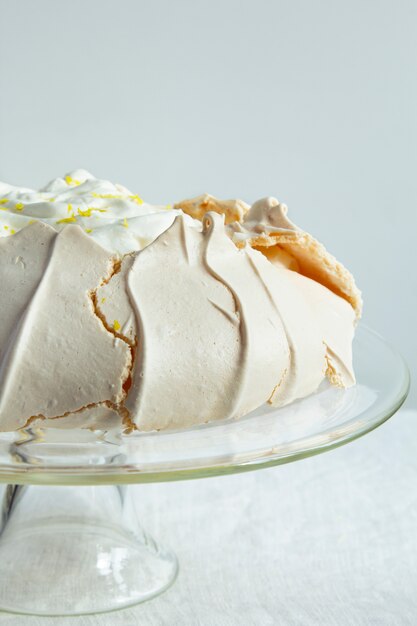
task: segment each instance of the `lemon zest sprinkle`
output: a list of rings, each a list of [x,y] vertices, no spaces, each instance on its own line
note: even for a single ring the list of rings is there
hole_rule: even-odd
[[[129,194],[129,199],[133,200],[135,202],[138,204],[143,204],[143,199],[141,198],[136,194],[131,194],[130,196]]]
[[[20,202],[19,202],[15,205],[15,209],[18,211],[22,211],[24,208],[24,204]]]
[[[2,198],[4,199],[0,199],[0,205],[6,204],[8,201],[8,199],[6,198]]]
[[[16,233],[17,232],[13,229],[11,229],[10,232],[12,235]]]
[[[91,217],[91,214],[92,210],[93,209],[89,208],[85,210],[78,209],[78,215],[82,217]]]
[[[119,194],[104,193],[100,193],[92,192],[92,194],[91,195],[96,198],[111,199],[123,199],[124,197],[123,195]]]
[[[72,204],[68,204],[67,209],[68,214],[73,214],[73,209]]]
[[[101,303],[104,304],[106,300],[106,299],[104,296],[101,300]]]
[[[128,228],[129,226],[126,216],[123,220],[123,227]]]
[[[90,233],[92,232],[92,229],[87,228],[86,227],[85,232],[89,234]]]
[[[65,182],[69,185],[80,185],[81,183],[82,182],[76,179],[73,179],[70,175],[66,175],[65,178]]]
[[[93,211],[103,212],[101,213],[107,212],[107,210],[93,207],[89,207],[85,210],[78,209],[78,215],[84,217],[91,217]]]
[[[113,327],[116,332],[120,330],[121,326],[118,320],[115,319],[113,323]]]
[[[63,223],[76,223],[76,217],[74,216],[69,216],[71,217],[61,219],[55,222],[58,224]]]
[[[6,224],[4,227],[5,230],[8,230],[9,228]]]

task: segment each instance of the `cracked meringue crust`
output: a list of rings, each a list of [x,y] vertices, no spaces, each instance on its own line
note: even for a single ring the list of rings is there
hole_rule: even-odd
[[[137,430],[148,430],[186,427],[225,417],[238,418],[266,402],[281,406],[313,392],[327,376],[332,383],[347,386],[354,383],[351,346],[355,315],[351,306],[324,286],[284,267],[276,267],[261,253],[248,247],[240,249],[233,245],[225,230],[222,217],[214,212],[206,215],[201,233],[191,227],[180,217],[150,246],[124,263],[115,279],[125,284],[125,294],[114,302],[112,313],[128,324],[128,301],[133,306],[137,328],[138,352],[130,391],[125,402]],[[110,294],[111,280],[102,290]],[[122,294],[118,285],[113,293]]]
[[[37,222],[10,238],[0,240],[0,267],[2,291],[7,294],[16,292],[21,301],[18,312],[13,298],[2,298],[2,318],[8,320],[9,334],[2,333],[0,348],[0,406],[1,426],[2,430],[14,430],[25,425],[32,417],[51,418],[70,415],[109,402],[117,408],[122,407],[126,393],[123,387],[130,374],[132,366],[131,346],[117,338],[105,328],[95,313],[90,296],[91,288],[101,282],[103,277],[110,278],[114,263],[109,253],[94,242],[77,226],[69,225],[58,234],[50,227]],[[13,250],[17,246],[23,264],[16,263]]]
[[[250,206],[239,200],[222,201],[207,195],[178,203],[173,210],[156,210],[120,186],[112,186],[80,170],[48,186],[47,191],[18,190],[7,185],[7,200],[0,198],[0,218],[4,205],[21,230],[11,236],[0,236],[0,430],[14,430],[30,425],[46,427],[139,430],[145,431],[187,427],[223,418],[238,418],[267,402],[278,407],[314,392],[325,378],[335,386],[348,387],[355,383],[352,361],[352,343],[356,320],[361,314],[362,298],[350,273],[316,240],[289,221],[286,206],[269,197]],[[40,215],[35,223],[22,216],[27,195],[31,213]],[[54,213],[52,193],[59,197],[57,228],[51,226]],[[120,239],[121,228],[131,233]],[[80,206],[73,205],[75,196],[80,198]],[[98,206],[86,206],[94,198]],[[70,198],[69,209],[60,216]],[[86,220],[95,228],[85,228]]]

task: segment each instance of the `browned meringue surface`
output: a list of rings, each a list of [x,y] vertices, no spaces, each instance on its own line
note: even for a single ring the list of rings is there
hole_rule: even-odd
[[[69,415],[102,404],[116,407],[122,404],[125,394],[123,386],[130,373],[132,357],[128,345],[122,341],[115,342],[115,336],[106,330],[94,311],[90,290],[111,274],[113,263],[111,255],[92,240],[77,226],[68,226],[58,233],[52,228],[41,223],[34,223],[11,237],[0,239],[0,268],[2,333],[0,339],[0,427],[4,430],[13,430],[22,426],[32,417],[50,418]]]
[[[180,210],[195,219],[202,220],[207,212],[214,212],[225,215],[225,224],[236,221],[241,222],[251,207],[243,201],[239,199],[221,200],[209,194],[204,194],[192,199],[187,199],[175,204],[174,209]]]
[[[274,198],[269,197],[256,201],[241,223],[235,222],[230,224],[231,236],[236,245],[241,246],[247,244],[261,250],[273,263],[278,254],[284,254],[291,259],[294,265],[292,269],[322,284],[349,302],[355,310],[359,318],[362,310],[362,300],[361,295],[350,272],[327,251],[324,246],[308,233],[302,230],[287,218],[288,207]]]
[[[188,427],[214,420],[240,417],[267,402],[278,407],[314,392],[326,377],[332,384],[347,387],[355,383],[352,365],[352,342],[356,318],[361,312],[361,295],[348,271],[312,237],[287,220],[285,206],[270,198],[255,203],[251,208],[240,201],[218,201],[210,195],[179,203],[174,222],[143,249],[116,257],[75,224],[66,225],[59,231],[39,221],[0,241],[0,430],[14,430],[36,420],[53,427],[119,428],[145,430]],[[181,209],[203,220],[197,223],[181,213]],[[209,206],[215,210],[202,215],[203,206]]]

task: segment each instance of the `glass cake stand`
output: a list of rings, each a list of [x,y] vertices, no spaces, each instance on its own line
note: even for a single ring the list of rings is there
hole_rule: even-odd
[[[44,615],[71,615],[115,610],[152,598],[167,589],[176,578],[178,567],[175,554],[157,544],[141,529],[137,517],[134,499],[129,492],[128,484],[179,480],[223,475],[268,467],[302,459],[347,443],[373,430],[396,412],[406,398],[409,386],[409,374],[404,361],[381,337],[361,325],[357,331],[354,348],[357,385],[347,391],[323,385],[316,394],[281,409],[263,407],[239,421],[224,421],[184,430],[123,436],[115,432],[29,428],[23,431],[0,434],[0,490],[2,497],[0,549],[0,608],[8,611]]]

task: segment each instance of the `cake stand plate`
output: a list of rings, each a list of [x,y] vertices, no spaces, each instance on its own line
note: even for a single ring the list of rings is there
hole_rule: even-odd
[[[0,433],[0,492],[2,503],[0,545],[0,608],[8,611],[44,615],[71,615],[109,611],[132,605],[158,595],[172,584],[178,572],[177,560],[173,553],[159,546],[142,530],[137,517],[138,504],[129,491],[128,484],[192,479],[248,471],[299,460],[339,446],[366,434],[384,422],[398,410],[407,396],[409,385],[408,370],[400,355],[379,336],[364,326],[357,328],[354,349],[357,385],[345,391],[324,385],[313,395],[280,409],[265,406],[238,421],[227,420],[185,430],[126,435],[115,432],[33,428],[11,433]]]

